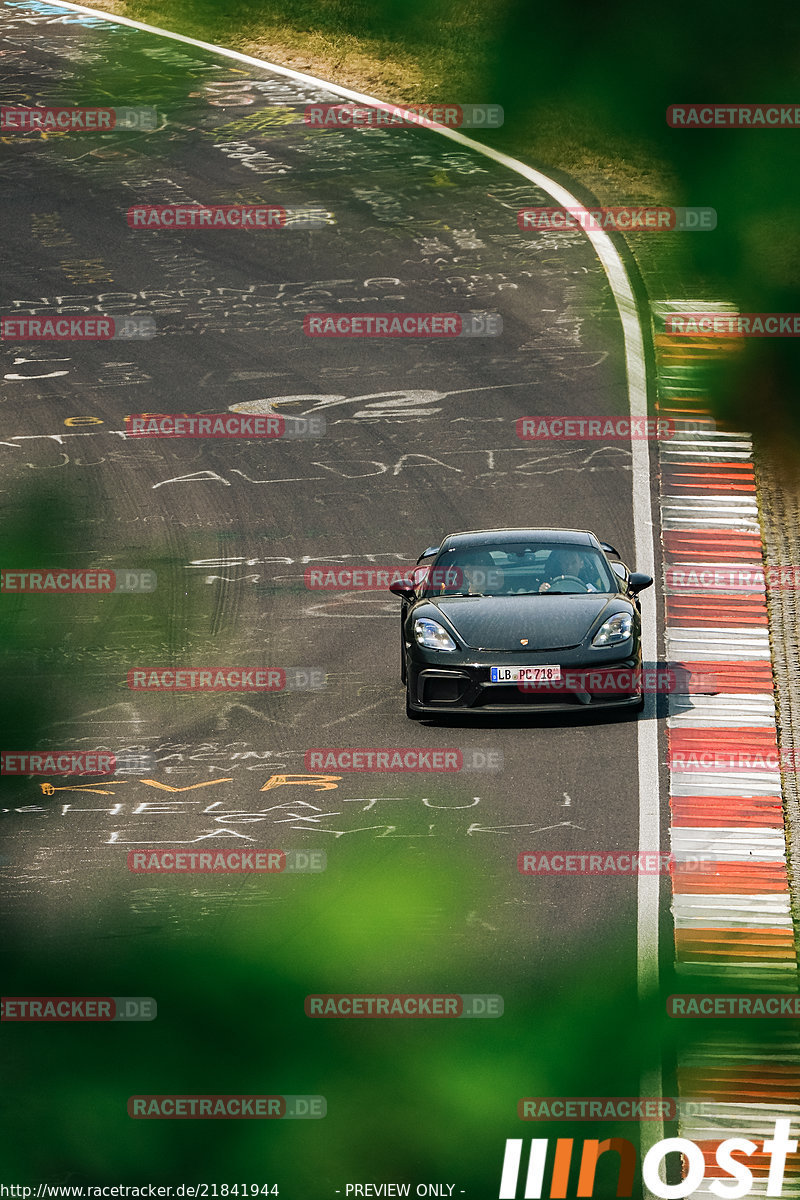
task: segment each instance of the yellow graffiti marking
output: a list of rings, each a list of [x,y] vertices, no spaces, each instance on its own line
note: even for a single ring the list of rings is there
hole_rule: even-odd
[[[43,794],[49,796],[58,791],[69,790],[74,790],[96,794],[112,795],[114,792],[101,789],[98,785],[80,785],[60,787],[55,787],[49,783],[44,783],[39,785]],[[126,783],[129,781],[115,781],[113,785],[118,786]]]
[[[262,792],[283,786],[305,785],[312,786],[317,790],[329,790],[338,788],[338,781],[343,777],[332,775],[296,775],[281,774],[271,776],[265,785],[260,789]]]
[[[174,793],[187,791],[214,785],[223,782],[230,782],[234,779],[231,777],[212,781],[207,781],[186,787],[174,787],[149,779],[138,780],[142,783],[163,790]]]

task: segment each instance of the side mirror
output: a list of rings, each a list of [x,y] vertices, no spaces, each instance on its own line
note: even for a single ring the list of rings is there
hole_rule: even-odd
[[[653,578],[645,573],[637,572],[632,572],[629,577],[628,584],[630,591],[636,594],[650,587],[653,583]]]
[[[407,578],[393,582],[389,586],[390,592],[407,600],[413,600],[415,593],[415,589],[413,581]]]

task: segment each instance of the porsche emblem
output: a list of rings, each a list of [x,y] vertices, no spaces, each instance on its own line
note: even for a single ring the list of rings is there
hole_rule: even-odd
[[[524,639],[520,639],[520,644],[524,646],[528,645],[528,639],[526,638],[522,638]]]

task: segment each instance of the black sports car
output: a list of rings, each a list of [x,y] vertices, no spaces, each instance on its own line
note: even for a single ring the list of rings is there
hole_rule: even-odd
[[[629,571],[616,550],[587,531],[542,529],[495,529],[447,535],[442,544],[425,549],[410,577],[389,585],[392,592],[402,598],[401,627],[402,680],[406,685],[406,713],[411,720],[446,712],[543,710],[560,711],[616,705],[639,711],[645,702],[642,695],[639,592],[653,584],[651,576]]]

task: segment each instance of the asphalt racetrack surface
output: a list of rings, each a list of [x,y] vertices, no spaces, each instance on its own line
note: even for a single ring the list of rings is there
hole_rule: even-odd
[[[182,1018],[162,966],[171,954],[197,954],[221,988],[227,963],[258,930],[263,962],[281,963],[279,992],[262,983],[276,1062],[301,1042],[315,1069],[282,1090],[327,1095],[327,1120],[299,1124],[332,1165],[316,1191],[304,1191],[304,1149],[283,1173],[281,1195],[333,1195],[347,1180],[331,1147],[347,1144],[336,1038],[397,1022],[311,1022],[301,1012],[307,992],[453,992],[503,995],[503,1020],[466,1022],[475,1047],[434,1022],[400,1022],[486,1072],[500,1025],[507,1068],[504,1137],[532,1135],[515,1117],[517,1098],[530,1093],[530,1064],[512,1057],[544,1012],[563,1004],[562,1047],[601,1020],[633,1021],[636,992],[636,878],[527,878],[516,870],[520,851],[636,850],[638,844],[637,723],[609,714],[407,721],[400,677],[399,601],[386,591],[314,590],[305,583],[309,565],[403,567],[450,531],[521,525],[589,528],[634,563],[630,442],[520,441],[515,421],[526,415],[627,416],[620,322],[602,269],[583,232],[520,231],[517,209],[553,202],[510,172],[423,129],[315,129],[302,122],[303,107],[338,97],[107,21],[66,19],[44,5],[0,5],[3,105],[154,106],[158,129],[7,134],[1,139],[4,242],[1,315],[150,315],[157,335],[138,339],[0,342],[0,539],[3,567],[155,571],[154,592],[110,595],[3,595],[0,632],[11,665],[5,677],[6,750],[108,750],[134,766],[105,778],[2,777],[2,887],[10,973],[3,994],[144,995],[158,998],[160,1036],[181,1038]],[[322,873],[159,876],[128,871],[131,849],[164,848],[324,851]],[[341,773],[326,786],[309,777],[304,756],[311,747],[440,747],[487,753],[495,768],[445,773]],[[313,338],[303,331],[309,314],[499,312],[501,335],[445,338]],[[126,438],[126,414],[232,412],[324,419],[324,432],[294,439]],[[140,668],[209,667],[297,669],[294,688],[278,692],[157,693],[130,689],[127,673]],[[317,220],[259,230],[130,228],[131,206],[272,204]],[[476,1148],[467,1118],[442,1151],[440,1176],[468,1188],[458,1169],[474,1151],[495,1187],[502,1146],[495,1134]],[[614,1082],[594,1077],[587,1061],[564,1067],[561,1094],[637,1094],[636,1064],[616,1062]],[[98,1178],[160,1177],[154,1149],[94,1163]],[[198,1077],[154,1080],[150,1092],[271,1091],[231,1072],[219,1087]],[[123,1101],[149,1087],[144,1075],[120,1082],[120,1115],[108,1118],[119,1146],[134,1135]],[[365,1096],[385,1083],[390,1052],[365,1054],[358,1071]],[[419,1112],[434,1125],[451,1102],[418,1076]],[[67,1173],[71,1153],[57,1136],[49,1171]],[[580,985],[596,998],[578,1006]]]

